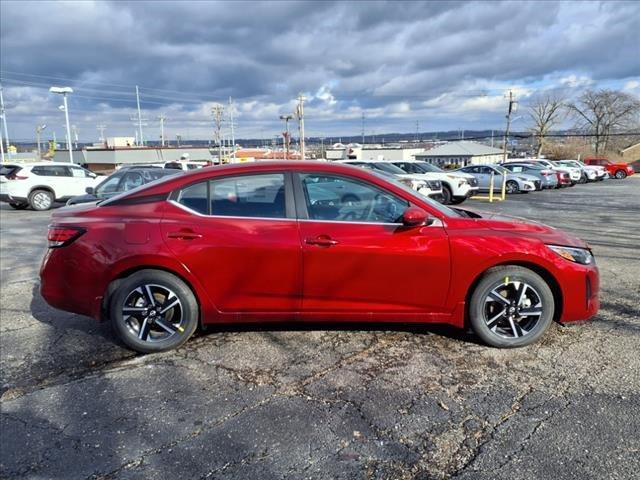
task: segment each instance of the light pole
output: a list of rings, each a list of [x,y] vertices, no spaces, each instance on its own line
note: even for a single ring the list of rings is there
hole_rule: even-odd
[[[73,93],[73,89],[70,87],[56,87],[54,86],[49,89],[50,93],[60,94],[63,95],[63,99],[65,116],[66,123],[67,141],[67,145],[69,153],[69,159],[72,164],[73,162],[73,157],[71,137],[71,132],[69,120],[68,107],[67,98],[67,94]]]
[[[38,125],[36,128],[37,142],[38,158],[40,159],[42,158],[41,147],[41,135],[42,131],[46,128],[46,124],[41,124],[43,125]]]
[[[285,130],[284,134],[285,138],[285,160],[288,160],[289,152],[289,129],[288,124],[290,120],[292,120],[293,116],[291,115],[280,115],[280,117],[279,118],[285,122]]]

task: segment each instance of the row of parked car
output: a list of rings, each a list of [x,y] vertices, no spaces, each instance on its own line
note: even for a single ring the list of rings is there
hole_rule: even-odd
[[[467,166],[453,171],[445,171],[424,161],[358,160],[348,160],[340,162],[374,171],[378,174],[395,179],[424,195],[437,200],[444,204],[459,204],[480,192],[485,192],[493,188],[496,193],[504,187],[507,194],[526,193],[544,189],[568,187],[581,183],[601,181],[608,177],[623,179],[634,173],[631,166],[624,164],[615,164],[604,158],[587,158],[584,162],[573,160],[550,161],[545,159],[531,159],[511,160],[502,164],[478,165]],[[199,168],[204,165],[194,162],[169,162],[165,164],[123,167],[107,177],[92,172],[77,165],[55,162],[38,162],[21,164],[3,165],[0,169],[0,200],[8,203],[15,209],[49,210],[55,202],[66,201],[68,205],[102,200],[169,175]]]
[[[631,166],[624,164],[615,164],[605,159],[587,158],[584,162],[573,160],[552,161],[544,159],[511,159],[504,164],[472,165],[455,170],[445,171],[424,161],[347,160],[340,162],[373,170],[381,174],[395,176],[402,182],[416,190],[445,204],[459,204],[480,192],[487,192],[493,188],[494,192],[500,192],[504,186],[507,194],[527,193],[539,190],[568,187],[589,182],[601,181],[609,177],[622,179],[634,173]]]

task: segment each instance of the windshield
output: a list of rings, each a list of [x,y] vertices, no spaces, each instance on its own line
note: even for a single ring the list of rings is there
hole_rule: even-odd
[[[396,175],[406,175],[406,172],[404,171],[400,168],[390,163],[380,162],[373,163],[377,169]]]
[[[504,167],[500,165],[493,165],[492,168],[493,168],[501,174],[510,174],[511,172],[507,169]]]
[[[438,167],[425,162],[420,162],[415,164],[424,172],[427,173],[431,172],[432,173],[443,173],[444,171],[440,168]]]

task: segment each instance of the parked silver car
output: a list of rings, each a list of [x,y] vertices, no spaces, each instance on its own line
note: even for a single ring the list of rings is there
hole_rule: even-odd
[[[494,179],[493,188],[494,192],[501,192],[503,182],[505,182],[506,192],[510,194],[519,192],[526,193],[541,189],[541,181],[534,176],[523,174],[514,174],[502,166],[493,164],[491,165],[478,165],[465,167],[455,170],[473,175],[478,181],[479,190],[488,191],[490,188],[492,173]]]
[[[543,189],[558,188],[558,179],[555,171],[544,167],[540,165],[536,165],[524,163],[510,162],[503,164],[503,167],[515,174],[523,174],[535,176],[541,181],[541,185]]]

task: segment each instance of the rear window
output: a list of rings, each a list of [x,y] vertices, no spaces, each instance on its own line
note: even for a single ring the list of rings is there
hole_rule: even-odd
[[[0,166],[0,175],[3,176],[9,176],[18,172],[22,169],[20,166],[14,165],[2,165],[4,166]]]

